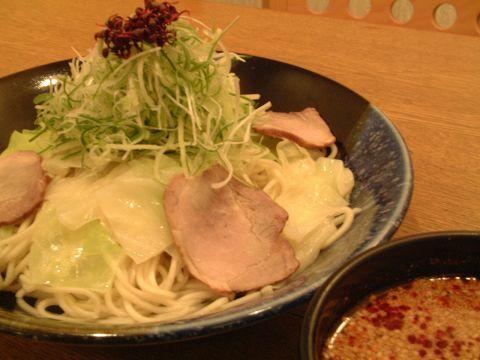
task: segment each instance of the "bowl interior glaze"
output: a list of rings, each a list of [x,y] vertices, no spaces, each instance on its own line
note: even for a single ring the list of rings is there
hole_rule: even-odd
[[[177,340],[201,336],[242,326],[258,321],[304,301],[321,285],[327,277],[353,255],[378,244],[391,236],[402,221],[411,197],[413,172],[407,149],[399,133],[388,119],[378,110],[362,97],[338,83],[314,73],[291,65],[263,58],[251,57],[244,63],[237,63],[233,70],[240,76],[242,93],[261,93],[263,102],[272,101],[274,111],[297,111],[309,106],[316,107],[330,125],[337,138],[341,156],[355,174],[356,184],[351,197],[352,205],[363,209],[349,232],[328,249],[322,252],[314,264],[305,271],[289,279],[284,287],[272,295],[223,312],[192,320],[163,324],[109,326],[95,325],[75,325],[31,317],[15,310],[12,296],[3,293],[0,310],[0,331],[54,341],[82,343],[148,343]],[[34,96],[47,90],[49,79],[56,74],[68,72],[68,63],[64,61],[35,68],[0,79],[0,149],[6,146],[11,132],[16,129],[32,128],[35,112],[32,103]]]

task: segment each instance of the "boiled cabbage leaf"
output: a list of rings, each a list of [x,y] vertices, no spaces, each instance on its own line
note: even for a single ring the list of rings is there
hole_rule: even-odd
[[[169,182],[174,175],[182,171],[177,163],[165,156],[158,175],[161,177],[161,181],[156,180],[153,173],[153,161],[131,161],[128,165],[120,165],[125,168],[123,172],[96,191],[96,196],[103,217],[115,236],[116,240],[120,243],[127,253],[136,263],[140,263],[160,253],[172,244],[172,236],[165,214],[163,204],[164,184]],[[118,173],[123,169],[117,169]]]
[[[17,230],[17,228],[13,226],[9,225],[3,225],[5,226],[0,226],[0,240],[5,239],[15,234]]]
[[[354,185],[353,173],[339,160],[321,157],[315,161],[309,157],[295,159],[283,167],[285,183],[282,193],[276,198],[276,202],[287,211],[289,217],[282,234],[295,246],[313,229],[323,222],[327,225],[335,215],[338,208],[348,206],[348,197]]]
[[[61,179],[51,184],[47,196],[47,201],[55,207],[59,222],[65,227],[73,231],[98,217],[110,231],[114,240],[119,243],[130,257],[137,263],[143,262],[167,249],[172,243],[172,238],[163,207],[163,194],[166,186],[175,175],[182,171],[178,163],[166,156],[161,156],[155,163],[153,159],[133,160],[119,165],[113,169],[105,176],[99,177],[95,174],[85,173],[75,177]],[[158,167],[154,175],[154,166]]]
[[[29,258],[29,267],[33,284],[87,289],[99,291],[106,291],[111,286],[114,275],[114,267],[119,261],[124,253],[122,249],[112,238],[106,227],[97,219],[89,222],[76,230],[72,231],[62,226],[52,209],[42,209],[38,216],[36,223],[36,228]]]
[[[44,150],[49,146],[49,141],[48,137],[44,134],[39,136],[35,138],[37,131],[29,130],[24,130],[21,132],[15,131],[11,134],[8,146],[2,153],[0,157],[6,156],[18,151],[33,151],[39,153]]]

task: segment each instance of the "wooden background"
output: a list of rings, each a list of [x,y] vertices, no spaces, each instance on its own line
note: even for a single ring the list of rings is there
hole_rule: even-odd
[[[224,27],[239,14],[240,20],[224,39],[230,50],[271,58],[304,67],[340,82],[368,99],[386,114],[400,130],[410,150],[415,170],[415,188],[410,210],[394,238],[429,231],[463,229],[480,231],[480,37],[405,29],[368,23],[189,0],[179,1],[178,8],[184,9],[212,26]],[[109,15],[116,12],[125,16],[141,3],[133,0],[74,1],[58,0],[0,0],[0,76],[43,64],[73,57],[72,47],[82,52],[92,46],[94,33]],[[2,335],[0,339],[0,359],[128,359],[170,359],[296,359],[300,328],[304,307],[299,308],[249,328],[209,338],[181,343],[141,348],[89,348],[38,343]]]
[[[296,13],[313,14],[323,17],[330,17],[344,19],[354,19],[358,21],[432,31],[439,31],[460,34],[480,36],[480,1],[464,0],[451,0],[447,1],[439,0],[264,0],[265,7],[277,10],[284,10]],[[252,1],[250,0],[229,0],[233,1]]]

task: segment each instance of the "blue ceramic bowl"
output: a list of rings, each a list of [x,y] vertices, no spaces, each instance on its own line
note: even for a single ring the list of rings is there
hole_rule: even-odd
[[[316,107],[330,125],[338,140],[340,155],[355,174],[356,185],[351,197],[352,205],[363,209],[348,232],[331,247],[323,251],[312,266],[288,280],[285,287],[271,295],[236,308],[197,319],[164,324],[109,326],[103,325],[73,325],[52,320],[35,318],[18,311],[11,295],[3,293],[0,299],[0,331],[44,340],[79,343],[154,343],[198,337],[247,325],[281,312],[308,299],[316,289],[320,287],[329,275],[343,265],[349,258],[390,238],[398,227],[406,212],[412,192],[413,176],[411,163],[407,148],[398,131],[382,113],[362,97],[334,81],[297,67],[263,58],[251,57],[247,62],[235,65],[234,71],[240,76],[242,92],[262,94],[262,101],[272,101],[274,111],[297,111],[309,106]],[[68,71],[67,62],[59,62],[11,75],[0,80],[0,148],[6,146],[9,135],[14,129],[31,128],[35,114],[32,102],[33,97],[39,93],[46,91],[45,84],[52,75]]]

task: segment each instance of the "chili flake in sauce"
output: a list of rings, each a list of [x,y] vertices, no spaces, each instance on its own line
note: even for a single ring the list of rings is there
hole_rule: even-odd
[[[382,359],[391,360],[414,359],[480,359],[480,281],[472,278],[437,278],[433,279],[418,279],[404,285],[396,287],[379,294],[372,295],[362,303],[348,316],[344,318],[341,324],[330,338],[322,355],[324,359],[359,359]]]

